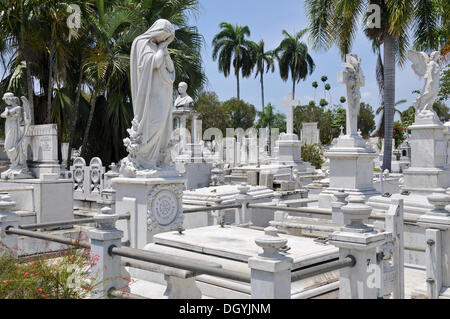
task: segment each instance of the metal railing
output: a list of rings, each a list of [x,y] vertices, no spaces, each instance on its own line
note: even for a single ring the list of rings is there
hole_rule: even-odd
[[[90,249],[90,244],[80,242],[80,240],[76,240],[60,236],[48,234],[40,232],[33,231],[15,228],[13,227],[7,227],[4,232],[8,235],[14,234],[16,235],[25,236],[38,239],[51,241],[56,242],[67,245],[78,246],[82,248]]]
[[[354,257],[349,254],[347,257],[341,260],[335,260],[307,268],[292,272],[292,281],[296,281],[311,277],[318,275],[348,267],[353,267],[356,265],[356,261]]]
[[[186,214],[190,213],[203,212],[219,210],[228,209],[238,208],[242,208],[242,204],[228,204],[230,205],[226,205],[208,206],[195,208],[187,209],[183,210],[183,213]]]
[[[36,224],[20,225],[19,228],[29,230],[38,229],[67,226],[85,224],[94,223],[95,221],[94,217],[89,217],[87,218],[75,219],[63,221],[55,222],[44,223]],[[130,219],[130,215],[129,214],[125,214],[123,215],[119,215],[119,220]]]
[[[222,265],[215,263],[203,261],[201,262],[195,259],[170,255],[168,255],[146,251],[130,248],[119,248],[111,245],[108,250],[111,256],[114,255],[162,265],[170,267],[179,268],[192,271],[198,274],[205,274],[238,281],[250,283],[250,275],[229,270],[222,268]]]

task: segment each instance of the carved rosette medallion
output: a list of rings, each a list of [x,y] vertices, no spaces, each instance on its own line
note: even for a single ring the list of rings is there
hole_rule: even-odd
[[[166,230],[175,229],[182,225],[183,217],[182,203],[181,201],[182,193],[174,184],[169,186],[158,186],[153,189],[148,196],[147,225],[148,230],[152,231],[157,229]]]

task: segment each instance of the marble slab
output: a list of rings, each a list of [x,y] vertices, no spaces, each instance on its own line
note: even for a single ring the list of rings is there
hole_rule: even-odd
[[[262,252],[260,248],[255,243],[255,239],[264,235],[262,231],[252,229],[229,226],[222,228],[218,226],[205,227],[187,230],[181,235],[177,232],[168,232],[155,235],[153,239],[154,243],[158,244],[221,257],[246,262],[250,257],[255,256]],[[338,257],[338,249],[334,246],[316,242],[311,238],[300,237],[280,234],[280,237],[288,239],[288,245],[291,249],[288,251],[288,255],[294,259],[294,269],[308,266],[320,262],[336,258]]]

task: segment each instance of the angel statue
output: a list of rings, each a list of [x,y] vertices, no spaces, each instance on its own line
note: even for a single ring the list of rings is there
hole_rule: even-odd
[[[420,96],[415,100],[414,107],[417,115],[421,117],[428,117],[437,118],[437,116],[433,109],[433,105],[439,93],[441,65],[441,56],[439,51],[435,51],[429,56],[424,52],[419,52],[408,50],[408,59],[413,63],[412,67],[416,75],[425,79],[425,84]]]
[[[6,104],[5,110],[0,116],[6,119],[5,124],[5,151],[10,161],[10,168],[1,174],[1,178],[4,179],[31,178],[31,174],[28,169],[26,162],[26,158],[23,141],[26,134],[31,123],[30,110],[30,105],[26,97],[22,97],[23,107],[19,106],[19,99],[9,92],[4,94],[3,100]]]

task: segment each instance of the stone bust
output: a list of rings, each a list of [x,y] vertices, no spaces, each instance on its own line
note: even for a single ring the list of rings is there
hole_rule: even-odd
[[[185,107],[190,107],[193,102],[194,102],[192,98],[186,93],[188,88],[188,87],[187,83],[183,82],[180,82],[178,88],[179,95],[175,102],[175,106],[176,108]]]

